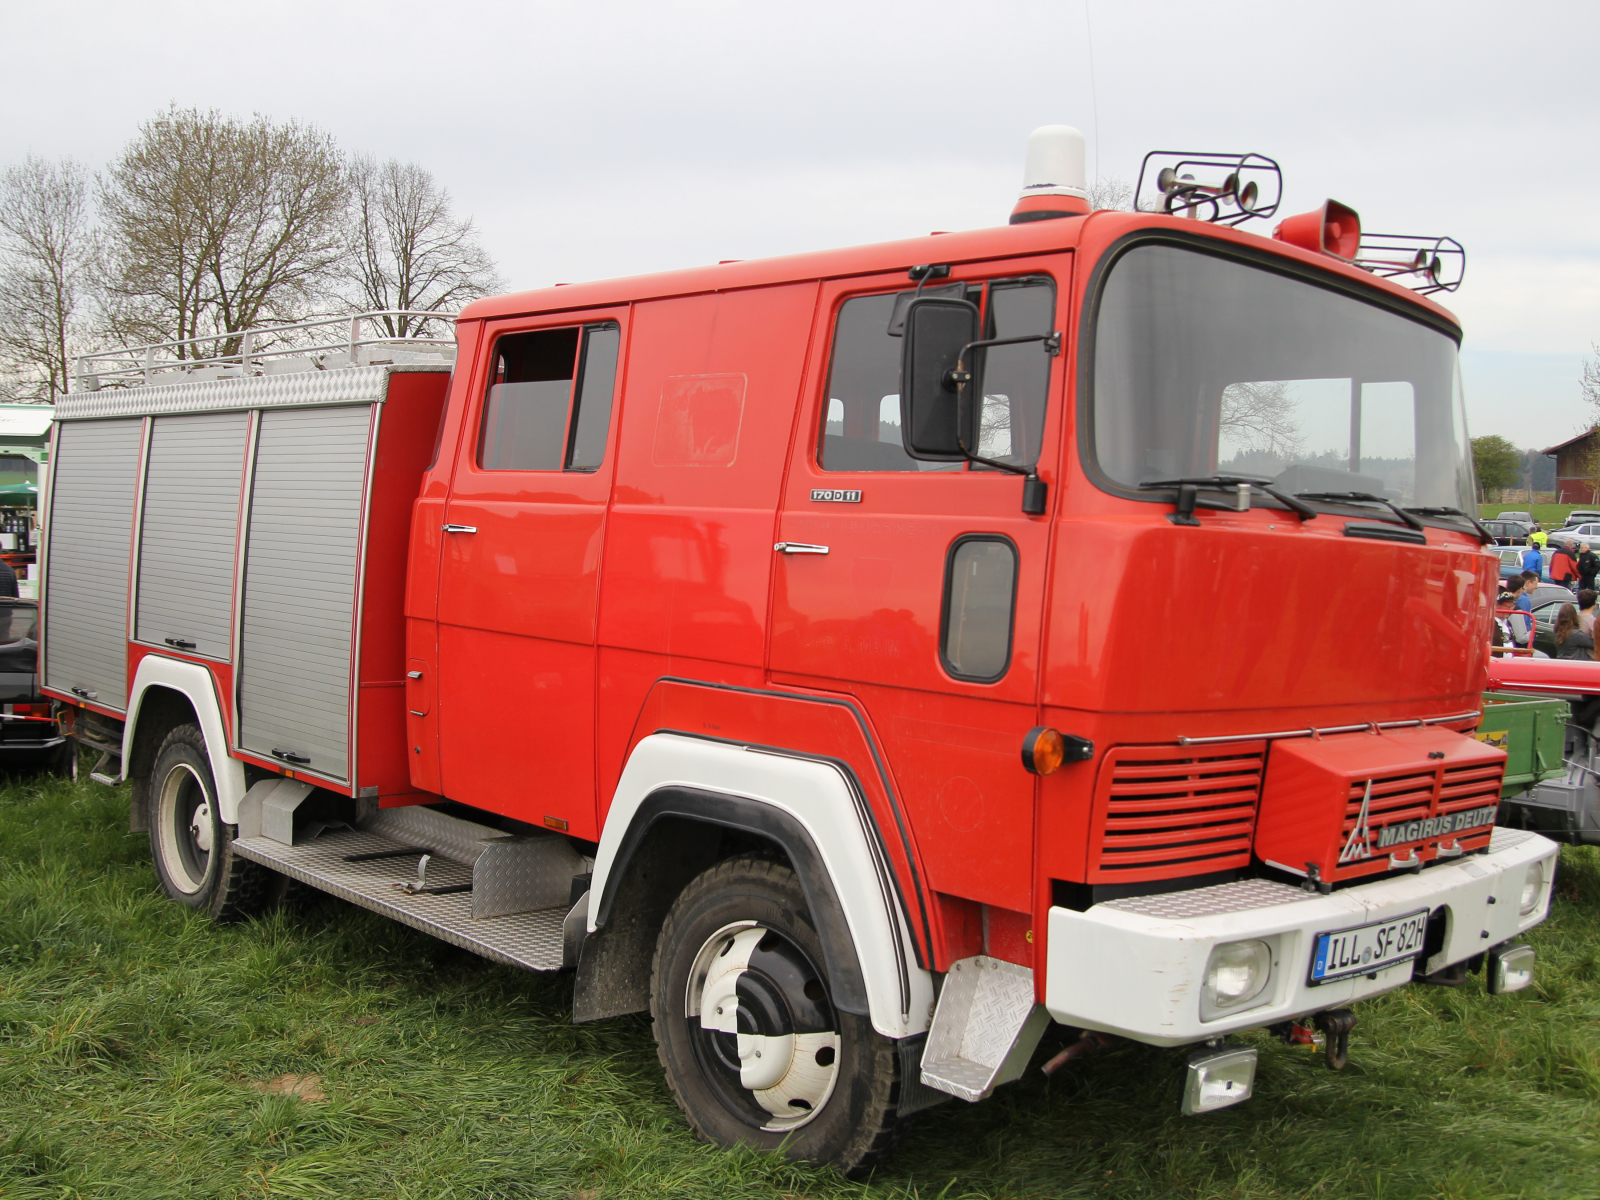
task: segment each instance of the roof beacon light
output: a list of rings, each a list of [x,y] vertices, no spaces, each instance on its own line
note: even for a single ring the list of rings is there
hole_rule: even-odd
[[[1304,249],[1325,253],[1348,260],[1355,260],[1361,243],[1360,217],[1353,209],[1329,198],[1320,209],[1286,218],[1274,229],[1273,238]]]
[[[1061,125],[1050,125],[1035,129],[1028,137],[1023,189],[1010,217],[1011,225],[1064,217],[1086,215],[1090,210],[1087,187],[1085,137],[1077,128]]]

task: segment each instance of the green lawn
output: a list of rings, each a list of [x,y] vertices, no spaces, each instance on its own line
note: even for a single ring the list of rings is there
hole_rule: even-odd
[[[1414,988],[1361,1006],[1348,1069],[1334,1074],[1314,1055],[1253,1035],[1263,1054],[1256,1099],[1205,1119],[1178,1116],[1179,1055],[1132,1045],[1081,1062],[1049,1081],[1035,1071],[978,1107],[954,1102],[920,1115],[895,1158],[866,1183],[698,1144],[681,1119],[659,1074],[646,1018],[571,1025],[568,981],[492,966],[417,933],[328,899],[242,926],[217,929],[158,897],[143,836],[126,834],[123,797],[105,788],[22,778],[0,788],[0,1197],[202,1198],[247,1196],[399,1198],[845,1197],[1339,1197],[1426,1198],[1592,1197],[1600,1194],[1600,854],[1566,850],[1555,914],[1535,935],[1541,958],[1535,990],[1492,999],[1476,978],[1460,991]],[[1041,1062],[1063,1044],[1059,1029],[1039,1049]]]

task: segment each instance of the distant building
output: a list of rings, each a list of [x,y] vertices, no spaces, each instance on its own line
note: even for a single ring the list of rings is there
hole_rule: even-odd
[[[0,404],[0,505],[16,505],[32,502],[37,496],[41,464],[47,461],[50,429],[53,416],[53,406],[46,404]]]
[[[1600,499],[1600,480],[1600,427],[1579,435],[1561,444],[1545,449],[1542,454],[1556,458],[1556,473],[1555,490],[1558,503],[1594,503]]]

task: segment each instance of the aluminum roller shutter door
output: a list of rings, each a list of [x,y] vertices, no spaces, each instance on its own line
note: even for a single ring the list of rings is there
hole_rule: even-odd
[[[51,470],[44,682],[53,689],[86,693],[101,706],[120,712],[125,710],[128,586],[133,514],[143,430],[141,418],[62,422]]]
[[[236,540],[248,418],[245,412],[156,417],[153,423],[142,513],[135,628],[138,640],[162,646],[169,638],[194,642],[193,653],[224,661],[231,657],[231,622]]]
[[[348,779],[348,719],[356,571],[371,405],[266,411],[261,414],[248,525],[240,655],[240,734],[242,747],[267,757],[277,748],[308,757],[307,769],[338,779]]]

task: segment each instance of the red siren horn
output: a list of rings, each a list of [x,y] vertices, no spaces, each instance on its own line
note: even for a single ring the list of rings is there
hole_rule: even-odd
[[[1304,249],[1326,253],[1346,259],[1354,259],[1358,252],[1361,236],[1359,215],[1352,209],[1330,198],[1320,209],[1286,218],[1274,229],[1273,238]]]

